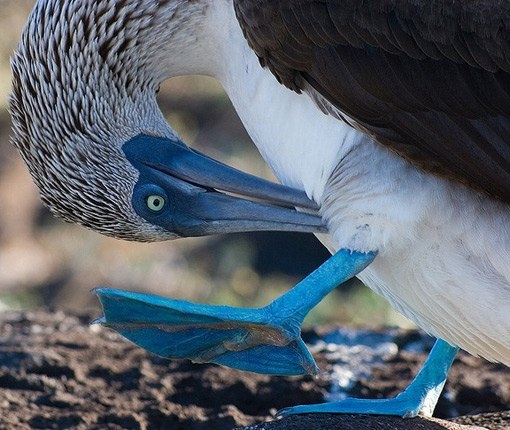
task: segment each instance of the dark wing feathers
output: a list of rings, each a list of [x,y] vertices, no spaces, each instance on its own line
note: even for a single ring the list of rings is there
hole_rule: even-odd
[[[352,118],[358,127],[428,171],[448,175],[510,203],[510,1],[499,0],[234,0],[237,16],[246,38],[261,60],[261,64],[268,67],[281,83],[298,92],[311,86],[335,108]]]

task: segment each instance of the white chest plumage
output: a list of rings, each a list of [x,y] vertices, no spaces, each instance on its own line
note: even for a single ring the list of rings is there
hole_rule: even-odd
[[[283,183],[302,188],[321,204],[321,210],[329,225],[328,248],[335,250],[346,248],[359,251],[378,251],[377,260],[359,276],[367,285],[390,301],[394,307],[430,333],[487,359],[510,364],[510,227],[510,212],[508,206],[492,200],[460,185],[425,174],[367,137],[331,116],[324,114],[306,93],[299,95],[278,84],[270,72],[261,68],[256,57],[247,45],[239,28],[232,27],[225,32],[229,39],[228,48],[236,51],[227,57],[234,59],[218,75],[249,133],[263,156]]]

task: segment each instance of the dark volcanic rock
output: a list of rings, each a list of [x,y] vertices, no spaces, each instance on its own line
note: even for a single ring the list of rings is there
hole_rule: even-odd
[[[69,316],[59,312],[42,311],[2,314],[0,324],[0,429],[166,429],[221,430],[253,425],[249,429],[423,429],[428,430],[465,428],[453,423],[420,418],[403,420],[398,418],[339,415],[308,415],[289,417],[267,423],[278,409],[295,404],[321,402],[330,384],[325,375],[315,379],[310,377],[290,378],[251,374],[211,365],[195,365],[186,361],[168,361],[145,352],[106,329],[89,327],[90,315]],[[510,414],[498,412],[510,409],[510,373],[508,369],[461,353],[452,370],[446,392],[437,409],[442,417],[457,413],[467,415],[454,420],[471,426],[480,425],[492,429],[510,428]],[[386,363],[377,367],[370,378],[360,381],[353,390],[359,395],[377,397],[393,395],[405,386],[419,367],[425,355],[402,351]],[[323,353],[317,353],[316,358],[320,367],[324,369],[330,365]]]

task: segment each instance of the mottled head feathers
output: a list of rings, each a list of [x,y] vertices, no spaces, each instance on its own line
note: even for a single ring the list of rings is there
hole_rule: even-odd
[[[146,222],[133,211],[130,198],[138,173],[126,160],[121,148],[126,141],[140,133],[168,136],[173,134],[156,104],[155,94],[160,83],[166,78],[163,64],[164,44],[170,38],[174,25],[185,19],[182,9],[186,1],[152,0],[143,1],[127,0],[92,1],[88,0],[47,0],[38,2],[31,14],[17,50],[12,59],[13,84],[10,105],[14,134],[12,140],[27,164],[44,202],[55,215],[105,234],[125,239],[142,240],[169,239],[172,234]]]

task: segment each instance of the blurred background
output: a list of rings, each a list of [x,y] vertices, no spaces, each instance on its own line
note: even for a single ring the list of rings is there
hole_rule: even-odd
[[[271,233],[241,234],[203,238],[180,239],[172,242],[145,244],[118,241],[53,218],[40,202],[37,191],[21,159],[9,142],[10,120],[7,108],[10,80],[9,58],[16,46],[34,0],[0,0],[0,149],[0,308],[28,309],[41,306],[71,310],[91,310],[100,314],[99,304],[89,290],[99,285],[144,292],[200,302],[244,306],[261,306],[283,293],[318,266],[328,257],[328,253],[314,236],[305,234]],[[270,179],[274,179],[249,138],[221,87],[213,79],[201,77],[174,78],[163,85],[159,94],[160,105],[167,119],[189,145],[213,157],[247,172]],[[407,320],[392,311],[386,303],[358,282],[350,282],[331,293],[307,318],[308,324],[333,323],[375,327],[383,325],[410,325]]]

